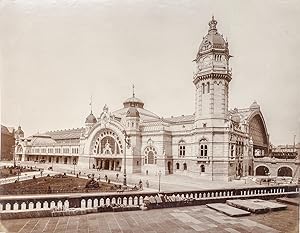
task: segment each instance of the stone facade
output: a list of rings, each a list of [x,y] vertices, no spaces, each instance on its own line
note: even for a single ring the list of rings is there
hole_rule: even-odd
[[[253,158],[267,154],[269,146],[267,129],[259,106],[255,101],[249,108],[228,110],[229,85],[232,78],[232,74],[229,64],[230,55],[228,43],[217,30],[217,22],[213,17],[209,24],[209,30],[201,43],[195,60],[196,68],[193,79],[195,87],[195,114],[167,118],[163,118],[144,108],[143,101],[135,97],[134,92],[132,97],[124,101],[123,108],[111,112],[105,104],[102,112],[97,119],[91,111],[86,119],[84,127],[78,129],[55,131],[50,131],[43,134],[34,135],[25,139],[19,139],[16,149],[17,159],[32,161],[41,160],[48,163],[57,163],[74,164],[79,167],[84,167],[123,171],[126,162],[126,172],[131,173],[156,174],[160,172],[165,175],[175,173],[190,176],[205,176],[213,180],[228,180],[254,173],[254,165]]]

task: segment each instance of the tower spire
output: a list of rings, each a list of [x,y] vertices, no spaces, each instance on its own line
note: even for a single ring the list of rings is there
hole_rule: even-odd
[[[90,110],[92,114],[92,94],[90,97],[90,101],[89,106],[90,104]]]
[[[134,83],[132,86],[133,97],[135,97],[135,92],[134,87],[135,89]]]

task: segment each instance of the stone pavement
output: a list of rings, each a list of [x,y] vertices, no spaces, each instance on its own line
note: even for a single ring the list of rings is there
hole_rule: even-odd
[[[268,213],[267,220],[265,219],[265,215],[254,215],[236,218],[230,217],[203,206],[186,207],[163,209],[159,209],[147,211],[116,212],[108,213],[101,213],[79,216],[61,217],[45,218],[27,219],[5,220],[1,220],[0,232],[39,233],[61,232],[68,233],[82,233],[86,232],[93,233],[114,233],[118,232],[131,233],[170,233],[174,232],[183,233],[202,232],[221,233],[256,232],[254,233],[297,232],[297,207],[290,205],[288,210]],[[289,221],[281,221],[285,219],[289,219]]]

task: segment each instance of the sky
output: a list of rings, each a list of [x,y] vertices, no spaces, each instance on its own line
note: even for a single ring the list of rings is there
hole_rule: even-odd
[[[217,28],[228,40],[230,52],[232,56],[230,63],[233,73],[229,91],[229,108],[245,108],[250,106],[253,101],[257,101],[261,108],[273,144],[292,144],[296,134],[296,141],[300,141],[300,100],[299,96],[300,78],[299,62],[300,58],[300,26],[300,4],[298,0],[253,0],[247,1],[229,0],[225,1],[197,0],[113,0],[43,0],[1,0],[0,5],[0,66],[1,88],[1,124],[16,127],[20,124],[26,136],[45,131],[83,127],[85,119],[90,110],[89,102],[91,95],[94,115],[99,116],[104,105],[108,105],[110,111],[121,108],[124,100],[132,95],[132,84],[134,84],[136,96],[144,101],[144,107],[162,117],[193,114],[195,89],[192,79],[195,65],[192,61],[196,56],[200,44],[208,29],[208,23],[213,14],[218,23]]]

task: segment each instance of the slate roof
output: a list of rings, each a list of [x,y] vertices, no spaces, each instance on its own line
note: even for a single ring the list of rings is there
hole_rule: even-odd
[[[164,120],[170,123],[180,123],[193,122],[195,119],[195,115],[183,115],[174,117],[166,118]]]
[[[50,135],[52,139],[56,140],[73,139],[79,139],[81,134],[84,132],[85,128],[81,127],[83,128],[69,129],[64,130],[50,131],[49,131],[44,134]]]

